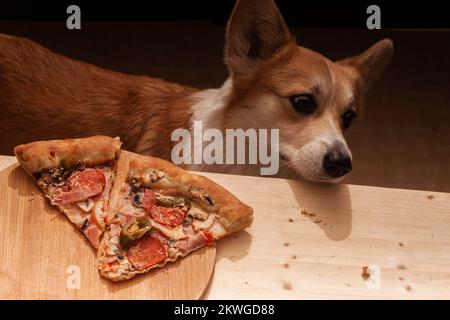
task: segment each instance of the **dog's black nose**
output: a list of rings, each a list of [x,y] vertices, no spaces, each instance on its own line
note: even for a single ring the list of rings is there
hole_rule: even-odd
[[[323,161],[323,168],[327,175],[332,178],[336,178],[341,177],[349,173],[352,169],[352,162],[350,157],[345,149],[344,145],[340,142],[334,144],[330,149],[324,156]]]

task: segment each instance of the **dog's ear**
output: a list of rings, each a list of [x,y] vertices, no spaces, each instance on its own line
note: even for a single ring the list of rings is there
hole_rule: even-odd
[[[391,59],[393,54],[393,42],[389,39],[383,39],[372,46],[363,53],[357,56],[345,59],[338,62],[338,63],[352,66],[357,70],[361,78],[361,83],[365,90],[372,87],[381,76]]]
[[[293,40],[278,9],[273,0],[238,0],[234,8],[230,19],[227,26],[225,54],[225,61],[232,76],[237,76],[251,72],[260,61],[270,58],[271,56],[285,45]]]

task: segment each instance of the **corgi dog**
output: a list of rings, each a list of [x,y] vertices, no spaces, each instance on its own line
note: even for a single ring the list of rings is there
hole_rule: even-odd
[[[149,77],[128,75],[103,69],[56,54],[27,39],[0,34],[0,154],[10,154],[15,145],[32,141],[98,135],[120,136],[124,149],[169,160],[175,143],[171,138],[171,133],[178,128],[192,129],[193,121],[202,121],[204,128],[215,128],[221,131],[230,128],[279,128],[280,173],[315,181],[340,181],[352,168],[352,155],[344,137],[345,132],[361,110],[367,90],[377,81],[393,55],[393,42],[388,39],[381,40],[360,55],[337,61],[332,61],[318,53],[298,45],[288,29],[276,5],[273,0],[238,0],[226,28],[225,62],[229,71],[229,77],[220,88],[201,90]],[[186,168],[222,172],[251,174],[255,172],[251,165],[191,165]]]

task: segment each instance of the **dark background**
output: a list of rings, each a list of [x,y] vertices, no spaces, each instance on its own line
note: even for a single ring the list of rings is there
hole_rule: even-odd
[[[313,49],[332,59],[337,59],[362,52],[372,44],[385,37],[391,38],[395,45],[394,58],[384,77],[370,94],[364,115],[349,129],[348,140],[354,156],[354,170],[344,182],[369,185],[442,191],[450,192],[450,30],[449,15],[442,2],[428,0],[426,5],[407,1],[377,2],[382,11],[382,31],[370,31],[365,28],[366,7],[373,2],[353,2],[291,1],[276,1],[300,45]],[[163,3],[130,1],[115,3],[102,1],[90,2],[72,2],[80,5],[82,13],[82,30],[69,31],[65,27],[67,2],[40,2],[28,4],[22,1],[2,3],[0,13],[0,33],[27,37],[61,54],[106,68],[132,74],[147,75],[202,88],[218,87],[227,78],[227,71],[222,61],[225,24],[235,1],[205,1],[167,1]]]
[[[0,20],[39,20],[44,21],[66,19],[63,15],[70,4],[78,4],[82,9],[83,19],[87,21],[104,20],[112,21],[149,20],[202,20],[221,25],[226,23],[235,1],[231,0],[180,0],[146,1],[138,0],[116,1],[107,0],[85,1],[48,0],[32,1],[17,0],[1,3]],[[329,0],[277,0],[277,4],[282,12],[287,23],[293,27],[346,27],[359,28],[365,25],[366,18],[365,13],[369,5],[376,4],[382,8],[383,27],[388,28],[441,28],[450,27],[450,12],[447,8],[448,1],[429,0],[425,1],[398,0],[394,1],[373,1],[361,0],[357,1]]]

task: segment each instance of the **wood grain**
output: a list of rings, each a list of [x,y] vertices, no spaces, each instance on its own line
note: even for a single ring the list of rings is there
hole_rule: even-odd
[[[442,193],[348,185],[336,185],[316,184],[290,180],[208,174],[207,176],[235,193],[255,210],[255,221],[250,229],[220,242],[217,248],[216,266],[211,285],[205,297],[209,299],[369,299],[450,299],[450,194]],[[361,276],[363,266],[380,266],[380,289],[368,289],[368,283]],[[302,209],[312,215],[301,214]]]
[[[50,207],[30,177],[16,164],[0,171],[0,257],[0,299],[197,299],[202,296],[209,281],[214,268],[215,248],[205,248],[160,270],[154,270],[149,273],[121,283],[114,283],[100,277],[95,266],[96,251],[90,247],[82,234],[57,210]],[[75,269],[80,271],[80,289],[73,289],[72,281]]]
[[[216,264],[213,276],[204,297],[210,299],[414,299],[450,299],[450,194],[433,192],[349,185],[335,185],[315,184],[290,180],[202,173],[227,188],[255,209],[255,221],[250,229],[220,241],[217,246]],[[20,263],[19,251],[28,250],[23,241],[19,249],[13,245],[16,240],[20,243],[22,226],[15,217],[10,215],[7,222],[19,229],[11,238],[4,239],[3,228],[0,234],[1,253]],[[361,274],[361,268],[366,265],[380,266],[381,276],[381,289],[369,289]],[[3,292],[10,292],[20,284],[24,284],[20,274],[14,279],[9,278],[1,259],[0,287]],[[71,242],[80,243],[80,237],[64,223],[53,221],[54,225],[69,231]],[[57,264],[63,273],[68,263],[74,263],[78,253],[75,248],[68,247],[71,253],[67,262]],[[34,264],[43,264],[42,257],[46,257],[46,251],[38,248]],[[32,290],[47,287],[41,277]],[[50,212],[30,218],[49,219]],[[25,196],[29,196],[33,189],[25,189]],[[93,269],[92,263],[88,263],[83,267]],[[302,209],[316,216],[302,214]],[[103,286],[112,286],[107,282],[101,281]],[[8,192],[18,192],[16,188]],[[58,283],[52,286],[65,286]]]

